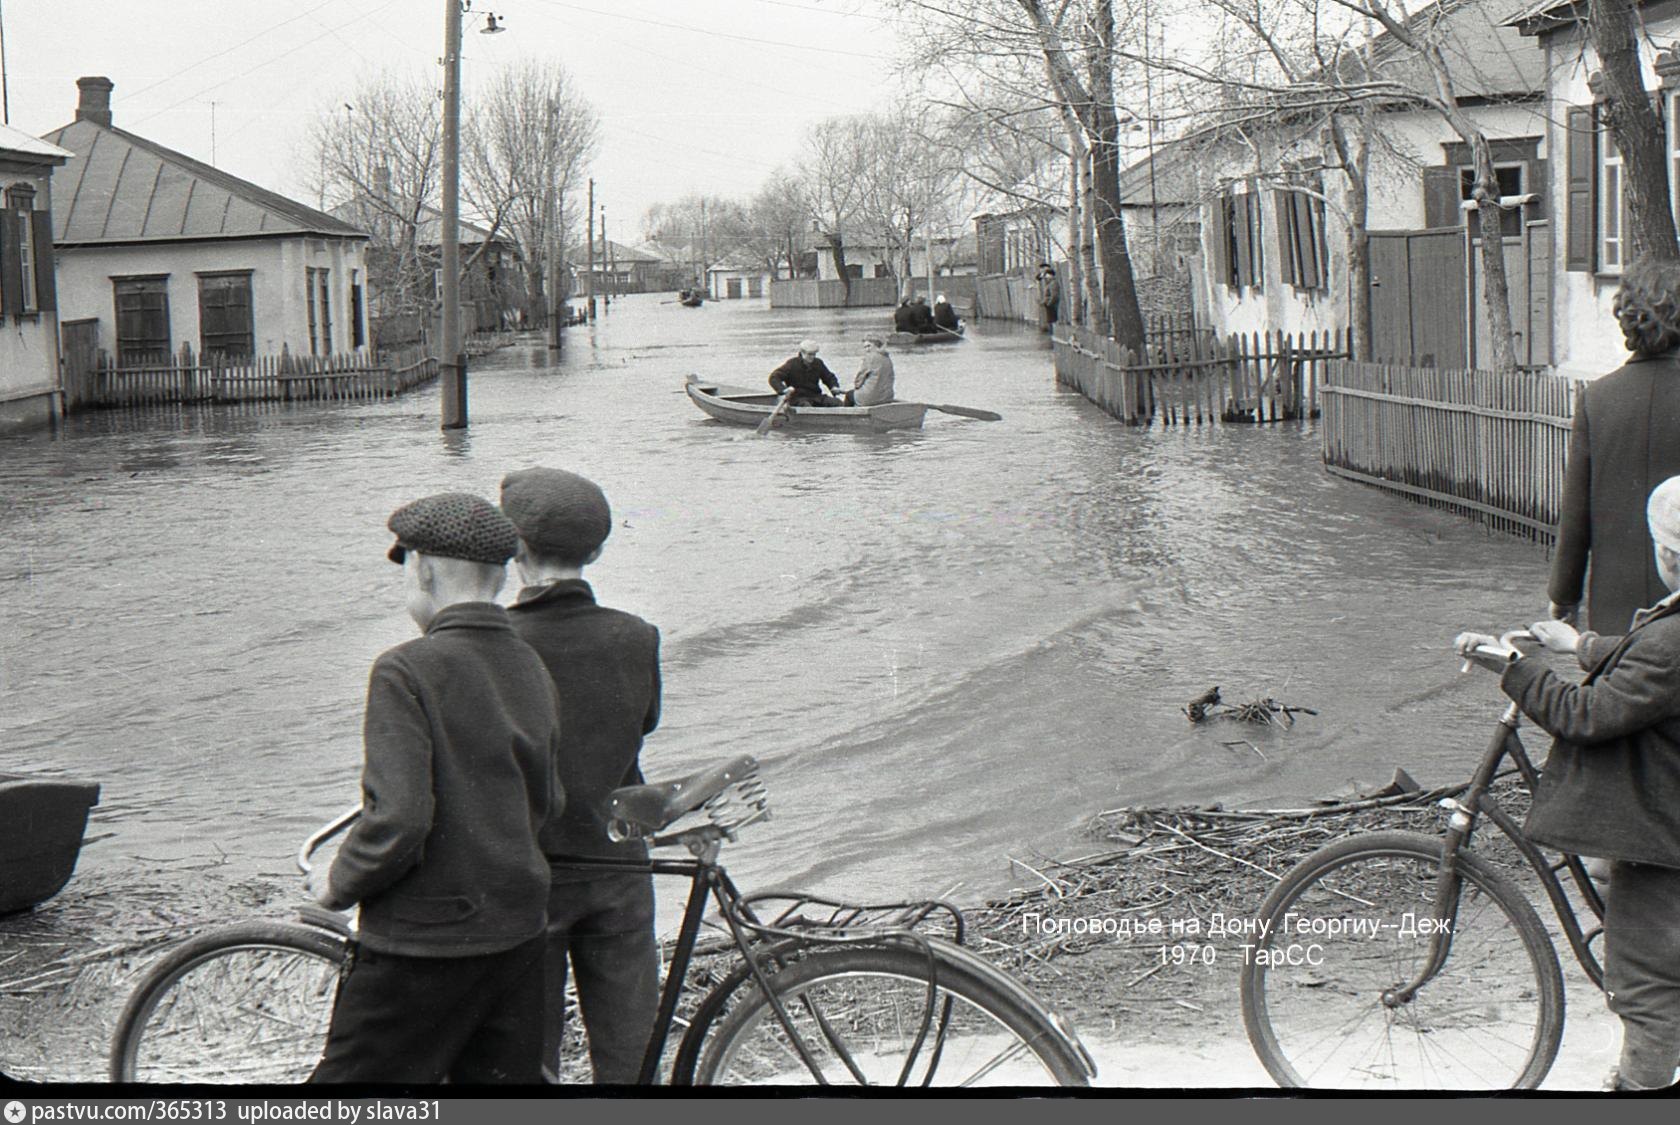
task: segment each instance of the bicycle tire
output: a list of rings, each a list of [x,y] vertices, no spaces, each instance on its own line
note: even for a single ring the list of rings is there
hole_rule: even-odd
[[[1459,851],[1460,899],[1447,958],[1438,973],[1405,1004],[1388,1003],[1383,991],[1409,983],[1427,959],[1431,935],[1415,924],[1407,931],[1405,915],[1429,920],[1445,841],[1416,832],[1382,832],[1354,837],[1323,847],[1303,860],[1272,889],[1256,916],[1261,928],[1241,972],[1242,1015],[1251,1044],[1268,1072],[1280,1085],[1344,1088],[1443,1089],[1533,1088],[1545,1077],[1559,1049],[1565,999],[1557,954],[1529,901],[1509,881],[1472,852]],[[1313,948],[1318,950],[1318,964],[1307,963]],[[1301,957],[1290,965],[1292,946]]]
[[[696,1075],[699,1085],[899,1084],[916,1086],[993,1084],[1015,1086],[1049,1085],[1082,1086],[1087,1082],[1080,1060],[1050,1021],[961,966],[935,956],[937,983],[934,1018],[919,1051],[912,1050],[928,1004],[929,955],[915,948],[866,946],[811,953],[774,974],[771,983],[803,1040],[816,1055],[822,1077],[812,1074],[796,1053],[763,990],[754,986],[729,1012],[705,1046]],[[818,1025],[818,1013],[831,1031],[846,1035],[840,1051]]]
[[[128,999],[119,1019],[111,1050],[110,1071],[112,1081],[155,1083],[302,1083],[321,1058],[339,980],[349,957],[350,940],[329,931],[295,923],[256,920],[192,938],[163,958],[146,973]]]

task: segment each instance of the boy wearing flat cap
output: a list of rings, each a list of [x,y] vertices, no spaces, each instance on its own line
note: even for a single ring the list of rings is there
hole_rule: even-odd
[[[397,539],[388,556],[403,566],[408,611],[424,635],[381,653],[371,671],[364,724],[363,805],[317,895],[331,909],[361,905],[359,947],[337,994],[325,1051],[312,1082],[455,1083],[540,1083],[545,909],[550,877],[538,834],[565,801],[556,766],[560,737],[558,702],[542,659],[514,633],[505,610],[494,604],[519,537],[510,523],[487,500],[461,492],[420,499],[396,511],[387,523]]]
[[[541,835],[553,885],[548,903],[547,996],[543,1049],[544,1067],[557,1069],[564,1028],[564,990],[569,968],[574,975],[596,1083],[635,1083],[657,1009],[659,956],[654,936],[654,898],[651,876],[643,872],[604,876],[566,865],[563,856],[645,860],[647,848],[637,839],[615,843],[607,838],[606,798],[614,788],[643,782],[638,759],[643,737],[654,729],[660,717],[659,631],[635,615],[598,605],[581,569],[596,560],[611,529],[611,511],[601,488],[581,476],[553,468],[531,468],[510,473],[501,484],[502,509],[520,533],[516,564],[524,586],[509,611],[515,629],[540,655],[558,691],[562,716],[560,774],[569,798],[564,811],[551,819]]]
[[[1623,637],[1579,632],[1559,619],[1535,623],[1530,629],[1549,650],[1574,654],[1587,675],[1580,683],[1568,683],[1535,659],[1512,657],[1510,662],[1471,655],[1479,644],[1499,642],[1482,634],[1460,634],[1459,652],[1502,671],[1502,689],[1533,721],[1555,737],[1524,828],[1530,839],[1572,853],[1606,857],[1613,862],[1604,915],[1604,982],[1609,1006],[1621,1019],[1624,1035],[1614,1088],[1636,1090],[1671,1086],[1680,1062],[1680,478],[1663,480],[1650,494],[1645,511],[1657,570],[1670,595],[1633,615],[1632,629]]]

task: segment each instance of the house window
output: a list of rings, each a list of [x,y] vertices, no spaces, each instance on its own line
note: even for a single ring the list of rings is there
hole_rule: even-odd
[[[16,216],[11,219],[16,233],[18,259],[16,273],[12,275],[20,279],[18,311],[24,314],[33,314],[39,310],[36,273],[38,249],[35,244],[35,230],[32,220],[35,192],[32,185],[17,184],[6,191],[6,207]]]
[[[1521,163],[1495,164],[1498,194],[1503,197],[1522,195],[1525,191],[1525,165]],[[1501,238],[1520,238],[1522,234],[1524,214],[1523,208],[1500,209]],[[1460,200],[1469,200],[1473,197],[1475,178],[1474,167],[1461,166],[1459,170]],[[1462,221],[1475,232],[1480,230],[1473,209],[1461,208]]]
[[[1680,112],[1680,92],[1673,92],[1666,95],[1667,109],[1665,116],[1665,129],[1667,140],[1668,167],[1671,207],[1674,211],[1676,224],[1680,228],[1680,191],[1675,190],[1680,184],[1680,123],[1676,123],[1676,117]]]
[[[1323,199],[1305,192],[1280,190],[1274,193],[1279,224],[1280,271],[1284,282],[1300,290],[1315,290],[1328,288],[1328,258],[1325,234],[1325,213]]]
[[[117,351],[119,366],[141,365],[167,359],[171,345],[167,289],[167,275],[157,276],[113,279],[116,319]]]
[[[365,296],[360,271],[353,270],[351,274],[351,325],[353,348],[360,349],[366,345],[365,310]]]
[[[306,302],[310,351],[312,355],[332,355],[332,327],[330,301],[330,271],[325,268],[307,267],[306,272]]]
[[[254,336],[250,271],[231,273],[199,274],[199,294],[201,349],[203,355],[231,359],[248,358],[254,354]]]
[[[1623,162],[1612,131],[1606,122],[1598,131],[1598,264],[1601,272],[1619,273],[1626,262],[1626,207]]]
[[[1235,291],[1247,286],[1258,291],[1262,287],[1263,265],[1262,228],[1258,195],[1252,191],[1229,194],[1221,198],[1222,220],[1219,231],[1223,235],[1226,284]]]
[[[857,280],[863,278],[863,266],[858,263],[848,263],[846,267],[847,274],[850,279]]]

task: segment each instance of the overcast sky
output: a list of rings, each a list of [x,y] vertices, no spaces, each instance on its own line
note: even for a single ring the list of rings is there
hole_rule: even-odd
[[[888,107],[901,83],[892,75],[898,32],[881,0],[475,0],[465,19],[464,82],[469,85],[499,64],[525,55],[558,59],[572,73],[602,119],[603,145],[593,169],[613,239],[640,241],[641,215],[649,205],[693,190],[748,196],[776,165],[796,159],[805,127],[826,116]],[[113,80],[113,124],[312,204],[298,161],[307,124],[323,110],[340,111],[360,76],[383,69],[428,70],[440,82],[445,0],[9,0],[2,8],[10,124],[38,136],[73,121],[79,76],[100,74]],[[508,29],[498,36],[476,34],[491,10]]]

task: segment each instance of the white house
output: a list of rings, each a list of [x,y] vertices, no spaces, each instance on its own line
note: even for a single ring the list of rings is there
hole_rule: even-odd
[[[58,325],[52,244],[51,185],[54,169],[69,160],[70,152],[0,124],[0,326],[0,430],[49,423],[58,413],[60,391]]]
[[[775,278],[762,260],[756,261],[746,254],[732,254],[707,270],[707,293],[713,300],[760,298],[767,295],[769,282]]]
[[[1211,128],[1178,144],[1192,153],[1203,217],[1202,250],[1195,280],[1197,306],[1219,332],[1336,330],[1350,326],[1346,180],[1320,127],[1304,116],[1303,122],[1248,124],[1242,130]],[[1366,225],[1370,238],[1374,359],[1452,367],[1472,366],[1488,352],[1477,258],[1464,201],[1470,196],[1472,160],[1467,146],[1439,112],[1395,99],[1375,116],[1382,143],[1370,166]],[[1552,361],[1545,261],[1549,261],[1552,193],[1546,189],[1549,144],[1544,97],[1546,59],[1531,41],[1501,24],[1517,6],[1510,0],[1442,0],[1413,18],[1441,48],[1454,75],[1459,107],[1490,140],[1503,198],[1512,205],[1503,214],[1505,261],[1521,361],[1540,366]],[[1428,76],[1407,50],[1383,33],[1371,43],[1371,65],[1378,75],[1432,94]]]
[[[1620,365],[1627,355],[1611,306],[1629,251],[1626,238],[1628,223],[1620,158],[1593,86],[1599,60],[1584,31],[1584,11],[1569,3],[1547,0],[1524,11],[1509,22],[1543,50],[1548,78],[1546,126],[1547,145],[1555,155],[1545,189],[1558,201],[1556,249],[1549,264],[1554,330],[1554,361],[1560,373],[1582,376],[1600,375]],[[1641,26],[1635,39],[1647,89],[1654,92],[1665,135],[1671,202],[1680,197],[1676,182],[1680,173],[1680,9],[1664,3],[1640,3]]]
[[[67,349],[92,344],[124,364],[189,346],[198,355],[325,355],[359,350],[367,346],[365,233],[347,223],[114,126],[109,103],[113,84],[104,77],[83,77],[75,121],[45,138],[72,154],[61,174],[52,230],[57,248],[60,311]]]

